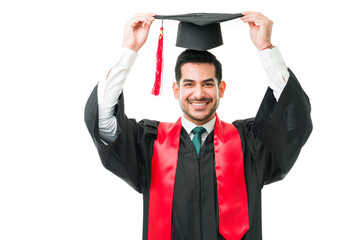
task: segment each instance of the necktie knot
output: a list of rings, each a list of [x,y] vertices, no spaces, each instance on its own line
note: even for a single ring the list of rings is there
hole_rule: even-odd
[[[202,134],[207,130],[203,127],[198,127],[200,126],[196,127],[192,130],[192,132],[194,135],[198,134],[201,135]]]
[[[198,156],[200,155],[201,141],[201,134],[202,134],[207,130],[203,127],[195,127],[192,131],[192,132],[194,135],[192,142],[193,142],[197,155]]]

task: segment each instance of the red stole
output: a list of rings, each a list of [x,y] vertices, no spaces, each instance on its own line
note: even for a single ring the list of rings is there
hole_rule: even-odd
[[[237,129],[231,124],[226,123],[220,120],[217,115],[214,130],[215,169],[216,171],[219,212],[219,233],[227,240],[240,240],[249,229],[247,193],[245,181],[244,164],[241,140]],[[182,127],[180,118],[176,123],[159,123],[157,138],[154,143],[154,150],[151,168],[151,177],[149,203],[148,240],[171,240],[171,226],[173,195],[180,138],[180,134]]]

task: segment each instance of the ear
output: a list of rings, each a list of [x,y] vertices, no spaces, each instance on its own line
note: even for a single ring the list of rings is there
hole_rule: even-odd
[[[180,88],[176,81],[173,83],[172,90],[173,88],[173,92],[175,99],[179,100],[179,94]]]
[[[221,98],[225,95],[224,94],[226,88],[226,85],[225,81],[221,81],[219,85],[219,98]]]

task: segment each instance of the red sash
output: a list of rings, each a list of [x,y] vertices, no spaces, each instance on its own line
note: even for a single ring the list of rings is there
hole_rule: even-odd
[[[227,240],[240,240],[249,229],[247,193],[245,181],[243,155],[241,141],[238,131],[233,125],[220,121],[217,115],[215,124],[214,133],[215,168],[216,172],[219,210],[219,233]],[[171,240],[171,224],[173,196],[181,129],[181,118],[175,123],[159,123],[157,138],[154,143],[154,150],[151,168],[151,179],[149,203],[148,240]]]

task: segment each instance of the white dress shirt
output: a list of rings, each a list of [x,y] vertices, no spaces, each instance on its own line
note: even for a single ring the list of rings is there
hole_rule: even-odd
[[[99,120],[99,131],[100,137],[105,144],[113,142],[116,138],[117,121],[114,115],[114,110],[119,97],[122,92],[124,83],[129,72],[137,57],[138,53],[123,47],[120,59],[114,67],[112,67],[106,79],[101,80],[98,85],[98,98]],[[289,72],[287,71],[287,67],[277,46],[273,48],[259,51],[259,55],[264,68],[267,74],[269,87],[273,90],[274,97],[278,100],[286,84],[289,77]],[[215,118],[203,126],[207,130],[202,136],[202,141],[203,143],[207,136],[214,128]],[[182,121],[183,126],[189,134],[191,138],[193,137],[191,131],[196,125],[187,120],[183,116]]]
[[[200,126],[205,128],[206,131],[201,135],[201,144],[202,146],[206,138],[214,129],[216,118],[215,116],[213,119],[203,125],[200,125]],[[181,120],[182,126],[186,131],[189,135],[191,140],[193,139],[194,135],[192,132],[193,129],[198,126],[192,122],[188,120],[183,116],[182,116]]]

